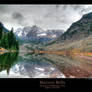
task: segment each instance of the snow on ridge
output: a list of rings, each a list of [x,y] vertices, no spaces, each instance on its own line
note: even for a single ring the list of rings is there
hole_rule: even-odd
[[[55,38],[60,36],[63,32],[62,30],[44,30],[39,27],[35,26],[29,27],[31,26],[27,26],[23,28],[20,28],[16,29],[15,33],[18,37],[26,39],[26,38],[29,39],[32,37],[37,37],[35,38],[39,37],[42,37]]]

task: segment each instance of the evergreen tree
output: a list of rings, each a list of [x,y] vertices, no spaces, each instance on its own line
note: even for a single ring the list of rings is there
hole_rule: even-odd
[[[2,28],[0,26],[0,41],[2,37]]]
[[[0,47],[2,47],[6,49],[10,49],[17,50],[19,49],[19,45],[18,41],[17,41],[15,36],[13,32],[13,27],[10,32],[7,33],[3,32],[2,28],[0,27],[1,28],[0,31],[1,35],[0,33]]]

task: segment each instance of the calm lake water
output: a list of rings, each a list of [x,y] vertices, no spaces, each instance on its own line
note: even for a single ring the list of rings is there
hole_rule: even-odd
[[[86,58],[82,56],[78,56],[72,57],[72,55],[66,56],[51,54],[36,54],[38,53],[33,54],[30,52],[21,52],[17,53],[10,53],[0,54],[0,78],[68,78],[66,77],[71,78],[92,78],[92,60],[88,58],[91,58],[91,57],[86,56],[87,58]]]
[[[0,57],[0,78],[65,78],[64,74],[56,67],[54,65],[50,60],[46,58],[41,55],[34,54],[24,53],[4,53],[6,54],[1,54]]]

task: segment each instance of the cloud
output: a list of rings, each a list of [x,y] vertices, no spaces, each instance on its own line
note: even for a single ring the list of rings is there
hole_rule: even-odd
[[[23,25],[24,25],[24,21],[23,23],[24,19],[24,18],[22,14],[18,12],[14,12],[12,15],[12,18],[16,20],[18,23],[18,24]]]
[[[84,14],[88,13],[92,11],[92,5],[61,5],[55,4],[57,5],[0,5],[0,21],[2,21],[6,26],[6,24],[8,25],[12,25],[7,27],[15,26],[13,27],[18,28],[21,26],[27,26],[27,25],[31,26],[35,24],[36,24],[42,28],[45,29],[62,29],[67,30],[73,22],[75,22],[81,18],[83,14]]]
[[[16,12],[12,14],[12,16],[14,19],[23,20],[23,18],[22,14],[21,14],[17,12]]]

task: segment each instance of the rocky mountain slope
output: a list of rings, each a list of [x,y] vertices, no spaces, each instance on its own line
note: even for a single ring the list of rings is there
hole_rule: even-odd
[[[6,33],[10,31],[6,28],[4,26],[2,22],[0,22],[0,26],[3,30],[3,32],[7,32]]]
[[[76,40],[85,39],[83,38],[90,36],[88,35],[92,35],[92,12],[84,15],[83,16],[79,21],[78,21],[72,24],[68,30],[62,35],[60,35],[62,36],[58,38],[57,41],[60,41],[65,40],[63,41],[68,40]]]
[[[79,21],[78,21],[72,24],[69,29],[58,38],[59,39],[53,40],[55,41],[51,44],[50,42],[51,45],[46,46],[45,49],[48,50],[63,50],[68,49],[79,48],[77,49],[81,48],[81,50],[86,51],[92,51],[91,46],[92,48],[92,12],[84,15],[83,16]]]

